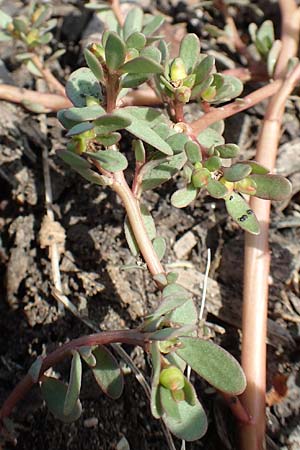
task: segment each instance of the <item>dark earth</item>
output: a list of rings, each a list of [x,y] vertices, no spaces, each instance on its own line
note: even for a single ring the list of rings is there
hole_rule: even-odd
[[[48,251],[41,241],[41,228],[46,211],[42,151],[48,149],[53,195],[53,213],[66,235],[60,266],[63,290],[84,318],[88,317],[93,324],[103,330],[136,327],[157,304],[159,297],[148,273],[140,268],[125,270],[123,266],[137,264],[127,247],[123,231],[124,209],[112,192],[89,184],[68,169],[55,154],[56,150],[65,147],[67,140],[54,114],[45,116],[30,113],[20,106],[1,101],[0,128],[0,271],[1,275],[0,328],[0,402],[4,400],[38,355],[44,355],[68,340],[90,332],[86,325],[67,310],[63,315],[58,313],[57,304],[51,293],[52,273]],[[287,105],[278,160],[278,172],[289,177],[293,184],[293,195],[286,201],[273,206],[270,238],[272,261],[270,285],[268,356],[268,390],[278,374],[284,375],[288,389],[280,402],[268,407],[268,449],[300,450],[300,350],[300,293],[299,278],[300,256],[299,240],[300,236],[300,99],[295,94]],[[228,219],[223,203],[206,196],[197,199],[193,207],[177,210],[170,206],[170,197],[176,186],[176,180],[151,193],[146,193],[145,200],[155,219],[159,235],[167,238],[168,248],[163,262],[170,269],[178,270],[182,281],[200,299],[208,247],[213,252],[207,296],[207,322],[209,331],[214,340],[239,358],[240,340],[244,233]],[[16,409],[9,424],[11,433],[0,441],[1,449],[36,450],[107,450],[118,449],[145,450],[166,449],[167,445],[159,422],[151,417],[147,398],[133,374],[126,368],[124,395],[117,401],[109,400],[99,389],[88,370],[84,372],[81,398],[83,405],[83,416],[73,424],[61,424],[47,410],[36,387]],[[204,28],[207,23],[224,28],[223,16],[213,7],[200,8],[197,1],[153,0],[138,2],[147,12],[165,14],[167,23],[161,34],[167,34],[175,49],[186,30],[201,37],[202,51],[210,50],[216,57],[219,69],[229,68],[228,64],[240,64],[240,57],[208,35]],[[55,0],[54,15],[59,20],[54,33],[53,48],[66,47],[67,51],[51,68],[63,83],[68,74],[83,64],[82,45],[98,27],[92,13],[84,8],[84,2]],[[222,400],[212,388],[197,379],[196,388],[209,418],[209,430],[203,440],[187,445],[187,449],[233,450],[238,448],[236,438],[238,427]],[[259,128],[265,109],[265,103],[226,121],[226,141],[240,144],[242,160],[254,157]],[[247,40],[247,28],[250,22],[260,23],[267,18],[273,20],[277,36],[280,32],[278,2],[265,0],[232,7],[231,12],[243,37]],[[1,81],[24,87],[46,89],[42,82],[36,85],[34,79],[15,59],[15,47],[1,43]],[[125,348],[148,380],[152,370],[141,349]],[[1,4],[7,12],[20,11],[27,2],[5,1]],[[68,378],[69,360],[54,369],[63,380]],[[185,112],[189,121],[198,107],[191,107]],[[259,86],[252,84],[244,89],[249,92]],[[175,440],[178,450],[181,444]]]

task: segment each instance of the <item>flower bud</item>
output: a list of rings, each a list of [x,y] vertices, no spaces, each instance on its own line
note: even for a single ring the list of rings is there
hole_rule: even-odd
[[[171,365],[161,371],[159,380],[161,385],[168,389],[172,391],[176,391],[182,389],[183,389],[185,382],[184,376],[180,369],[175,366]]]
[[[209,181],[211,178],[211,174],[208,169],[204,168],[195,169],[192,175],[192,182],[195,188],[200,188],[207,185]]]
[[[190,99],[191,93],[191,89],[185,86],[180,86],[182,87],[178,87],[175,92],[176,94],[176,98],[179,102],[184,103],[188,103]]]
[[[171,65],[170,72],[170,76],[172,81],[175,82],[183,80],[187,75],[185,67],[183,62],[181,58],[177,57],[179,58],[175,58]]]

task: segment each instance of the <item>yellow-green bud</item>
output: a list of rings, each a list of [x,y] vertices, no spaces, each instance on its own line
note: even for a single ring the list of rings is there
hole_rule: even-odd
[[[39,38],[39,31],[36,29],[32,29],[28,34],[26,37],[27,44],[30,45]]]
[[[171,65],[170,72],[170,76],[172,81],[175,82],[183,80],[187,75],[184,63],[182,59],[178,57],[176,58],[175,58]]]
[[[211,86],[209,87],[201,93],[201,96],[204,101],[208,101],[208,102],[214,99],[216,95],[216,91],[217,91],[215,86]]]
[[[235,189],[240,192],[246,194],[251,195],[255,195],[257,187],[256,183],[255,182],[252,178],[248,177],[245,178],[235,183]]]
[[[99,44],[97,43],[93,43],[89,48],[89,49],[95,56],[101,60],[104,60],[105,56],[104,48]]]
[[[207,185],[209,181],[211,178],[211,174],[208,169],[204,168],[195,169],[192,175],[192,183],[195,188],[200,188]]]
[[[161,385],[168,389],[172,391],[176,391],[182,389],[183,389],[185,382],[184,376],[180,369],[176,366],[170,365],[170,366],[162,370],[160,374],[160,378],[159,380]]]
[[[190,99],[191,93],[191,89],[185,86],[180,86],[182,87],[178,87],[175,92],[176,94],[176,98],[179,102],[184,103],[188,103]]]

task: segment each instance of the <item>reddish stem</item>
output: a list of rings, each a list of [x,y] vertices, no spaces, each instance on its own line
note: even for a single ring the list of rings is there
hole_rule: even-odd
[[[207,127],[220,120],[223,120],[251,107],[255,105],[265,99],[275,94],[281,86],[282,82],[281,80],[277,80],[257,90],[246,96],[241,99],[235,101],[222,107],[215,108],[210,111],[202,116],[197,120],[193,122],[189,125],[194,135],[198,135],[202,131],[206,129]]]
[[[81,347],[99,345],[105,345],[113,343],[125,343],[131,345],[144,347],[147,340],[146,335],[137,330],[119,330],[115,331],[107,331],[78,338],[63,345],[44,358],[39,375],[39,380],[45,371],[57,364],[70,354],[71,351]],[[35,383],[31,375],[27,374],[17,385],[3,404],[0,413],[0,421],[9,416],[17,403],[25,397],[25,396]]]

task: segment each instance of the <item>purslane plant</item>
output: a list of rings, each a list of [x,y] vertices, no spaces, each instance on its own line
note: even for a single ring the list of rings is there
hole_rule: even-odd
[[[254,196],[265,199],[281,200],[291,193],[290,182],[281,176],[270,174],[267,168],[254,161],[235,161],[239,150],[237,145],[225,142],[223,137],[224,121],[217,122],[195,135],[193,126],[184,121],[184,106],[191,101],[198,101],[205,112],[213,105],[218,105],[236,98],[241,94],[243,86],[240,80],[232,76],[217,72],[214,58],[201,53],[199,38],[194,34],[189,34],[182,40],[178,56],[170,59],[168,45],[156,32],[164,20],[159,16],[146,15],[136,6],[128,14],[122,26],[111,17],[110,30],[104,31],[101,44],[92,43],[83,51],[87,65],[72,73],[66,85],[66,94],[74,106],[60,111],[57,116],[70,140],[66,149],[58,151],[59,156],[81,176],[90,182],[115,191],[120,198],[126,211],[124,227],[126,239],[134,257],[141,253],[157,286],[161,291],[161,302],[155,311],[147,317],[137,330],[106,332],[77,339],[66,344],[45,358],[36,361],[25,378],[8,399],[0,411],[0,418],[4,419],[10,412],[16,401],[33,383],[40,382],[42,394],[51,412],[66,423],[76,419],[82,414],[79,398],[82,374],[82,360],[88,365],[101,389],[112,398],[119,398],[123,388],[123,376],[116,360],[106,345],[116,342],[140,345],[150,355],[152,363],[151,412],[155,418],[161,418],[174,435],[186,441],[198,440],[206,431],[207,419],[195,390],[185,373],[187,365],[222,393],[232,396],[242,393],[245,388],[245,377],[238,363],[223,349],[201,336],[198,313],[190,293],[178,283],[176,273],[166,273],[161,262],[166,249],[166,243],[162,236],[157,236],[154,220],[142,199],[144,191],[157,188],[178,174],[186,186],[172,193],[171,202],[174,207],[183,208],[193,203],[201,191],[205,190],[212,197],[224,200],[228,213],[241,228],[252,234],[259,234],[259,223],[243,195]],[[164,110],[135,106],[118,109],[118,102],[131,88],[137,88],[146,82],[153,88],[165,106]],[[43,373],[68,355],[72,358],[68,385]],[[132,180],[126,171],[130,152],[134,155],[134,174]]]

